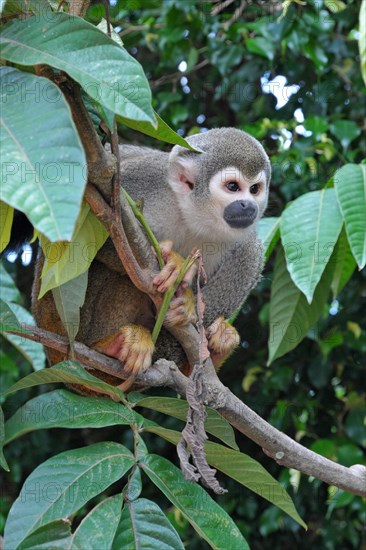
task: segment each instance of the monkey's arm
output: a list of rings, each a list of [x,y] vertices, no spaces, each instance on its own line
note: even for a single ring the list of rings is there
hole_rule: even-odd
[[[227,252],[219,268],[211,277],[208,282],[203,288],[203,295],[205,306],[204,322],[206,327],[212,324],[220,315],[226,319],[230,318],[237,309],[243,304],[251,290],[255,287],[259,280],[263,266],[263,246],[254,234],[252,239],[244,244],[237,245]]]
[[[227,253],[222,263],[203,289],[203,295],[205,307],[204,323],[212,360],[217,370],[238,345],[241,340],[235,328],[224,319],[229,319],[233,314],[245,301],[249,293],[256,285],[260,278],[263,265],[263,247],[254,234],[250,242],[235,247]]]

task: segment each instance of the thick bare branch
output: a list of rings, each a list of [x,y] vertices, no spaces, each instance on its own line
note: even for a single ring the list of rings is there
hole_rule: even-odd
[[[203,376],[209,398],[205,404],[216,409],[236,428],[263,448],[264,452],[282,465],[297,470],[354,494],[366,497],[366,467],[357,464],[349,468],[340,465],[309,450],[269,424],[237,398],[231,391],[220,382],[211,361],[207,360],[203,368]],[[181,373],[173,362],[162,359],[158,361],[147,371],[136,378],[136,383],[149,387],[155,387],[164,386],[169,387],[185,398],[188,379]],[[79,343],[75,343],[75,359],[88,366],[122,379],[126,379],[119,361],[106,356]],[[28,334],[21,330],[11,332],[32,340],[40,342],[49,347],[67,353],[69,346],[67,338],[61,337],[50,332],[26,325],[22,325],[23,329],[28,330]],[[184,336],[191,340],[194,336],[193,331],[186,331]],[[198,350],[198,335],[196,331],[195,343]]]

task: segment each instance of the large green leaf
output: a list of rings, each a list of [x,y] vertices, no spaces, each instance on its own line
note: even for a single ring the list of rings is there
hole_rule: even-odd
[[[258,235],[263,244],[264,248],[264,253],[267,259],[269,257],[273,249],[279,238],[280,234],[279,230],[280,224],[280,218],[274,217],[266,217],[268,218],[263,218],[258,222],[257,227]]]
[[[237,481],[263,498],[280,508],[306,529],[306,525],[297,512],[292,500],[281,484],[266,471],[262,465],[247,455],[211,442],[207,442],[205,446],[207,460],[209,464]]]
[[[231,518],[210,496],[202,487],[184,479],[182,472],[165,458],[151,454],[144,457],[138,464],[153,482],[165,495],[175,507],[179,509],[197,532],[214,549],[249,550],[247,542]]]
[[[333,298],[336,298],[352,275],[357,265],[349,245],[344,227],[343,227],[334,252],[334,269],[333,278],[331,286],[333,295]]]
[[[269,360],[269,364],[297,346],[307,334],[310,328],[316,323],[323,311],[324,306],[327,300],[333,276],[334,268],[333,257],[330,261],[315,291],[314,298],[310,306],[303,294],[294,284],[287,270],[283,248],[278,248],[274,271],[274,276],[271,293],[270,312]]]
[[[69,340],[72,347],[75,340],[76,334],[78,333],[80,324],[80,309],[84,303],[88,282],[88,270],[73,279],[59,286],[52,289],[53,296],[56,307],[61,320],[64,327],[67,332]]]
[[[41,370],[30,374],[20,380],[7,389],[5,394],[9,394],[26,388],[44,384],[59,383],[81,385],[90,389],[107,395],[116,401],[120,401],[124,399],[124,395],[122,391],[117,388],[110,385],[93,376],[88,372],[79,364],[73,361],[65,361],[52,367]]]
[[[9,468],[3,453],[3,448],[5,441],[4,415],[1,406],[0,408],[0,466],[7,471],[9,471]]]
[[[38,343],[20,335],[10,334],[5,331],[4,337],[15,346],[22,355],[29,361],[35,371],[43,369],[45,365],[46,358],[42,344]],[[16,317],[19,322],[34,326],[36,324],[33,317],[30,312],[20,305],[13,303],[9,303],[8,305],[10,309]],[[20,331],[25,335],[27,331],[21,328]]]
[[[48,291],[61,285],[65,284],[86,272],[98,251],[103,245],[108,237],[108,233],[102,224],[94,214],[90,211],[90,207],[85,203],[83,203],[81,209],[80,215],[77,221],[71,242],[62,241],[64,242],[51,243],[44,237],[40,236],[40,241],[45,258],[41,277],[41,287],[39,295],[39,299]]]
[[[5,548],[16,550],[21,542],[34,531],[40,527],[58,519],[65,519],[78,510],[93,497],[99,494],[125,474],[133,465],[135,460],[131,452],[125,446],[112,442],[103,442],[86,447],[64,452],[49,459],[34,470],[26,480],[18,497],[11,509],[5,526],[4,539]]]
[[[0,253],[3,251],[9,242],[10,239],[12,222],[13,222],[14,209],[4,202],[0,200]]]
[[[64,550],[69,548],[72,540],[71,535],[71,528],[70,523],[62,519],[63,520],[57,520],[39,528],[28,537],[26,537],[18,547],[18,550]]]
[[[184,421],[187,419],[188,405],[186,401],[182,399],[158,397],[147,397],[137,401],[137,406],[145,407],[174,417]],[[235,439],[234,431],[231,425],[214,409],[206,408],[207,416],[205,423],[205,428],[207,432],[213,435],[234,449],[238,449]]]
[[[141,498],[130,502],[126,502],[124,506],[114,542],[111,550],[132,549],[165,550],[183,550],[184,548],[178,534],[158,505],[147,499]]]
[[[24,20],[14,20],[3,26],[0,38],[3,58],[22,65],[46,64],[66,72],[85,89],[90,96],[117,114],[130,119],[146,121],[156,124],[154,113],[151,106],[151,92],[141,65],[123,48],[97,28],[79,17],[74,17],[64,13],[52,13],[42,17],[30,17]]]
[[[294,283],[305,295],[309,303],[313,301],[314,292],[332,253],[342,227],[343,220],[338,205],[334,189],[326,189],[324,190],[311,192],[301,196],[290,204],[282,215],[280,224],[282,244],[285,250],[288,270]]]
[[[14,280],[11,276],[6,270],[2,262],[0,262],[0,281],[1,295],[1,299],[7,302],[17,302],[21,300],[21,296],[19,291],[15,284]]]
[[[196,152],[196,149],[190,145],[185,139],[178,134],[167,124],[163,121],[157,113],[154,113],[158,124],[157,127],[148,122],[133,120],[117,116],[117,121],[133,129],[160,140],[173,144],[177,144],[192,150]]]
[[[21,327],[20,322],[15,314],[10,307],[10,304],[7,303],[0,299],[0,332],[6,336],[6,331],[16,330],[17,331],[21,331]]]
[[[133,411],[122,405],[111,400],[100,397],[84,397],[61,389],[42,394],[30,400],[17,410],[15,414],[5,423],[5,444],[29,432],[41,429],[58,428],[76,429],[81,428],[97,428],[115,425],[129,425],[135,423],[142,423],[142,417]]]
[[[345,223],[348,240],[355,258],[360,269],[366,265],[366,165],[347,164],[335,172],[334,183],[337,197]]]
[[[283,510],[291,517],[306,529],[306,525],[302,520],[297,512],[293,502],[281,484],[277,481],[264,469],[262,465],[248,455],[212,442],[208,441],[205,444],[205,451],[208,464],[219,470],[237,481],[247,488]],[[181,438],[181,434],[173,430],[166,429],[159,426],[149,426],[143,430],[154,433],[177,445]]]
[[[71,238],[80,207],[86,180],[86,161],[84,152],[67,103],[57,87],[47,79],[24,73],[10,67],[1,67],[0,72],[2,81],[1,92],[1,133],[2,171],[0,197],[3,201],[24,212],[35,227],[53,241]],[[40,31],[38,39],[43,39]],[[14,23],[26,23],[27,20]],[[32,93],[25,92],[32,89]]]
[[[70,548],[73,550],[110,550],[112,545],[121,516],[122,498],[120,494],[104,500],[94,507],[81,522],[73,534]]]

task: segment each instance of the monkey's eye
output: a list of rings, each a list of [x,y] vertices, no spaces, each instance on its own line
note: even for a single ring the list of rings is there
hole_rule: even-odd
[[[236,192],[240,190],[240,188],[237,182],[233,181],[229,181],[231,182],[226,183],[226,187],[229,191],[234,192]]]
[[[259,192],[260,188],[259,184],[253,184],[250,188],[250,193],[254,195],[257,195]]]

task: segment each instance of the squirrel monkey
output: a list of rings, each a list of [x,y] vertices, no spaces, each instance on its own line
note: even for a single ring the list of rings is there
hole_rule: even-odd
[[[262,215],[267,205],[270,176],[269,159],[260,143],[245,132],[232,128],[221,128],[190,136],[187,141],[202,152],[198,153],[175,145],[169,153],[143,147],[120,145],[122,183],[133,199],[144,199],[144,216],[159,241],[163,241],[162,250],[166,265],[154,281],[158,291],[164,291],[175,281],[179,268],[179,255],[186,257],[195,247],[201,250],[208,283],[202,289],[205,305],[204,324],[213,361],[217,369],[240,341],[235,329],[225,321],[242,305],[251,290],[259,280],[263,262],[261,245],[256,235],[256,222]],[[135,375],[151,366],[154,350],[150,334],[155,322],[155,312],[149,297],[136,289],[127,276],[109,239],[98,253],[89,270],[86,298],[81,310],[80,327],[76,339],[100,351],[124,361],[126,370]],[[39,326],[65,334],[50,292],[37,302],[42,259],[37,264],[33,298],[33,310]],[[191,288],[181,288],[172,301],[166,320],[167,324],[183,324],[195,321],[194,299]],[[163,332],[157,343],[154,358],[163,357],[178,361],[183,351],[170,335]],[[65,358],[57,352],[49,350],[48,355],[52,364]]]

